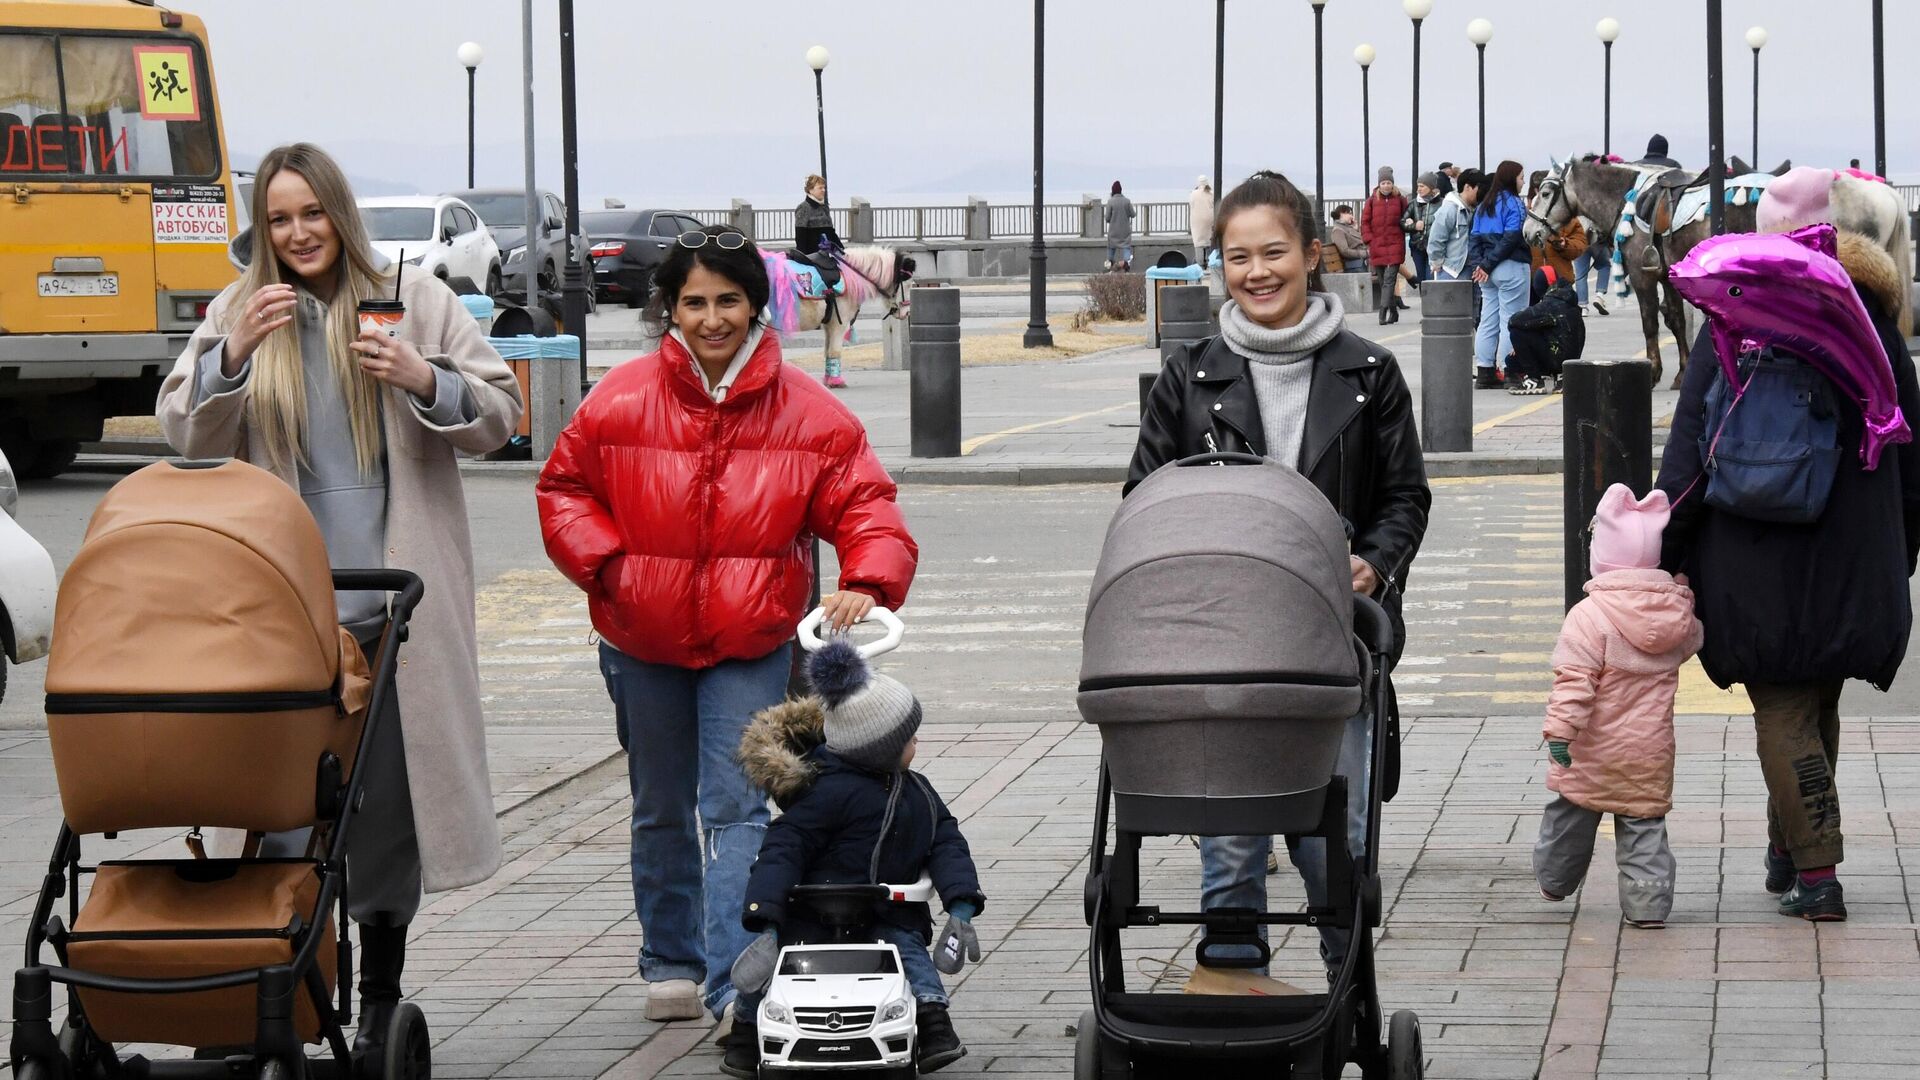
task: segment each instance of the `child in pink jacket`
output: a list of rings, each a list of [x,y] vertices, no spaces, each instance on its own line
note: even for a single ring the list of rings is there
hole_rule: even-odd
[[[1580,888],[1589,867],[1601,814],[1613,813],[1620,902],[1625,921],[1640,928],[1661,928],[1671,911],[1675,869],[1663,819],[1671,808],[1675,747],[1673,714],[1679,667],[1700,648],[1703,635],[1690,588],[1659,568],[1662,534],[1670,515],[1667,495],[1658,489],[1639,501],[1625,485],[1615,484],[1603,494],[1593,524],[1587,597],[1568,613],[1553,658],[1555,680],[1543,729],[1551,758],[1547,786],[1557,794],[1545,809],[1533,865],[1543,898],[1557,902]]]

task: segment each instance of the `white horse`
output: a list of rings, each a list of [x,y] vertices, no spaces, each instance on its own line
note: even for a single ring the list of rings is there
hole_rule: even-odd
[[[1903,282],[1913,281],[1913,259],[1907,207],[1902,196],[1888,184],[1859,178],[1843,171],[1836,175],[1830,194],[1831,219],[1836,228],[1865,236],[1886,250],[1901,273]],[[1914,316],[1910,291],[1902,291],[1896,317],[1902,336],[1912,336]]]
[[[842,292],[823,296],[815,286],[816,280],[783,252],[763,251],[773,293],[770,304],[774,325],[783,336],[816,329],[825,331],[825,383],[831,387],[845,386],[840,357],[849,328],[855,323],[863,306],[877,297],[886,304],[886,318],[904,317],[908,306],[901,296],[901,286],[911,278],[915,263],[913,259],[881,246],[857,245],[846,249],[836,258],[841,274]]]

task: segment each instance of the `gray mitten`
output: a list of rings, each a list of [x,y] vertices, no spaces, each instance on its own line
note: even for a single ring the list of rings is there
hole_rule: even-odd
[[[775,931],[768,930],[759,935],[743,951],[731,967],[731,980],[737,990],[747,993],[760,993],[769,984],[776,968],[780,949]]]
[[[953,975],[962,970],[966,961],[978,962],[982,957],[977,935],[969,920],[957,914],[951,914],[941,934],[933,959],[936,969],[944,974]]]

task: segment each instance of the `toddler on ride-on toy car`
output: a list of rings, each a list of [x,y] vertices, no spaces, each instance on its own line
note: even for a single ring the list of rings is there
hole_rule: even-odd
[[[815,694],[760,712],[743,738],[739,756],[751,779],[770,793],[783,812],[769,827],[747,885],[743,923],[760,934],[733,966],[733,983],[740,992],[723,1068],[730,1076],[753,1077],[761,1056],[757,1011],[780,954],[780,938],[806,937],[805,916],[788,908],[789,891],[794,885],[911,882],[927,874],[949,915],[937,958],[930,958],[931,926],[929,904],[892,901],[873,904],[872,938],[895,946],[917,1006],[919,1071],[933,1072],[966,1054],[946,1013],[948,1000],[938,972],[954,973],[981,955],[970,921],[986,903],[968,845],[943,801],[923,775],[910,771],[922,707],[904,684],[870,670],[861,652],[842,636],[831,640],[808,658],[808,675]]]

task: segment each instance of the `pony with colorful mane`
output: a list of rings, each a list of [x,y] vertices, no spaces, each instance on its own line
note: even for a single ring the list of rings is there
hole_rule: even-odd
[[[795,262],[785,251],[761,250],[772,288],[767,317],[782,338],[817,329],[825,331],[825,383],[831,387],[845,386],[841,360],[842,348],[864,305],[877,298],[886,305],[886,318],[902,317],[908,306],[902,295],[902,285],[911,278],[915,260],[885,247],[856,244],[835,256],[842,276],[838,288],[829,291],[818,269],[807,263]]]

